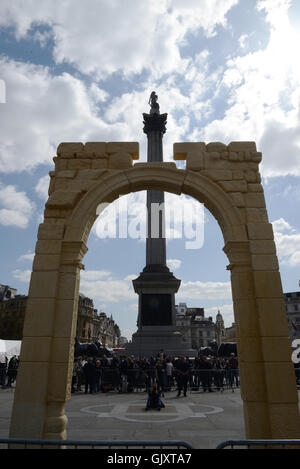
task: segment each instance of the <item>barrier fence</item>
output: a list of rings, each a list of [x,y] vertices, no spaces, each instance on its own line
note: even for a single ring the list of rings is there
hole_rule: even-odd
[[[95,449],[99,448],[104,449],[154,449],[152,448],[161,449],[167,448],[182,449],[192,449],[194,448],[188,443],[184,441],[110,441],[84,440],[86,441],[78,440],[48,440],[14,439],[7,439],[0,439],[0,449],[47,449],[51,448],[55,449],[59,448],[70,449]]]
[[[300,449],[300,440],[230,440],[220,443],[215,449],[238,449],[236,448],[243,449]]]
[[[148,389],[156,382],[162,392],[167,391],[177,390],[179,382],[186,381],[189,391],[213,391],[217,390],[222,392],[226,389],[232,389],[239,387],[239,374],[238,369],[208,369],[192,369],[186,377],[184,377],[175,371],[171,376],[164,372],[160,372],[154,368],[147,369],[137,368],[122,370],[110,368],[102,368],[101,372],[95,378],[91,378],[87,381],[82,370],[73,380],[72,387],[74,392],[79,390],[82,391],[82,385],[86,386],[85,390],[100,391],[107,392],[113,390],[123,392],[127,392],[144,391]]]

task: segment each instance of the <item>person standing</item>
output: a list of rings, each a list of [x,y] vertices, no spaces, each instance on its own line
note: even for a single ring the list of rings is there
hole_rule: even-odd
[[[7,362],[7,357],[4,355],[0,355],[0,385],[3,389],[5,387],[6,383]]]
[[[185,398],[187,394],[187,387],[189,376],[190,370],[190,366],[188,362],[186,361],[185,357],[182,356],[178,362],[176,364],[177,379],[178,387],[178,392],[177,396],[178,398],[181,394],[182,389],[184,393]]]
[[[95,368],[94,372],[95,376],[95,392],[100,392],[101,388],[101,383],[102,369],[100,360],[96,360],[95,364]]]
[[[94,391],[95,375],[95,366],[92,358],[89,358],[87,363],[84,365],[83,369],[85,380],[85,394],[90,393],[91,395]]]
[[[233,392],[233,386],[235,380],[237,388],[239,386],[238,375],[238,361],[234,353],[231,353],[230,357],[228,361],[229,375],[229,384]]]
[[[166,364],[166,368],[167,384],[167,388],[170,392],[171,391],[173,382],[173,379],[174,367],[170,357],[168,357]]]

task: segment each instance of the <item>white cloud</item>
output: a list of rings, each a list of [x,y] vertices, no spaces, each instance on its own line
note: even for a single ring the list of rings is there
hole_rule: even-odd
[[[50,179],[49,175],[44,175],[46,176],[41,177],[38,182],[36,186],[35,185],[35,190],[39,197],[45,202],[48,198],[48,191],[49,187]]]
[[[12,273],[14,277],[15,278],[20,281],[28,284],[30,280],[31,272],[32,271],[28,269],[24,271],[17,269],[12,272]]]
[[[179,290],[177,294],[177,298],[184,299],[188,302],[190,300],[197,300],[201,301],[206,300],[214,300],[227,299],[232,298],[231,293],[231,286],[230,282],[211,282],[191,281],[186,282],[182,282]]]
[[[15,186],[11,185],[6,186],[0,182],[0,225],[7,226],[14,226],[20,228],[26,228],[32,215],[34,211],[35,207],[34,203],[30,201],[25,192],[17,190]]]
[[[132,284],[132,279],[137,275],[129,276],[123,279],[117,279],[110,272],[96,271],[84,271],[81,273],[80,290],[85,295],[97,301],[101,304],[108,302],[114,303],[136,299],[136,295],[134,292]]]
[[[272,221],[273,228],[275,232],[291,231],[295,231],[290,225],[287,221],[282,218],[281,218],[277,220],[276,219],[273,223]]]
[[[52,76],[48,68],[1,58],[0,63],[0,73],[7,85],[7,103],[0,108],[2,123],[0,131],[0,163],[2,172],[23,171],[29,170],[40,164],[53,164],[52,159],[56,152],[56,148],[61,141],[86,141],[101,140],[108,141],[125,140],[125,129],[121,124],[108,125],[95,114],[95,101],[93,101],[88,88],[83,82],[67,73],[60,75]]]
[[[278,258],[281,263],[290,267],[295,267],[300,265],[300,233],[298,232],[292,227],[282,218],[273,222],[272,222],[274,230],[274,237],[276,245]]]
[[[167,265],[170,269],[174,271],[175,270],[179,269],[181,265],[182,261],[178,259],[167,259]]]
[[[18,259],[18,261],[30,261],[32,262],[34,258],[35,253],[26,253],[28,254],[21,255]]]
[[[226,143],[235,140],[253,140],[257,142],[258,150],[263,152],[263,161],[261,167],[262,174],[266,177],[281,176],[289,174],[300,175],[299,155],[300,149],[300,140],[298,131],[300,124],[300,65],[296,58],[298,54],[298,47],[300,36],[299,32],[293,29],[289,21],[288,8],[292,2],[288,0],[265,0],[257,2],[257,7],[268,23],[270,32],[269,41],[265,49],[261,49],[244,55],[228,58],[219,92],[226,90],[229,95],[227,108],[222,119],[215,119],[207,125],[203,132],[205,141],[222,141]],[[191,136],[196,140],[200,133],[196,129]],[[240,40],[243,45],[245,37],[241,35]]]
[[[2,13],[0,21],[1,26],[15,26],[17,38],[27,36],[32,26],[47,25],[51,30],[42,33],[35,32],[35,39],[44,44],[50,35],[54,42],[53,54],[57,63],[69,62],[83,73],[104,76],[120,70],[123,74],[139,73],[146,69],[158,76],[179,69],[184,63],[180,55],[179,45],[183,43],[187,33],[202,30],[208,36],[214,35],[216,26],[221,25],[226,28],[226,15],[231,8],[238,3],[238,0],[187,0],[183,2],[176,0],[162,0],[158,2],[143,2],[136,0],[125,2],[121,0],[107,1],[89,0],[88,4],[79,1],[57,0],[48,1],[32,0],[25,3],[21,0],[2,0]]]

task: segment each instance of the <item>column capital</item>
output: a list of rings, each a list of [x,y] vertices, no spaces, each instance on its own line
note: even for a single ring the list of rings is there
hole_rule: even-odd
[[[143,131],[147,134],[153,131],[159,131],[163,135],[166,131],[167,113],[163,114],[154,114],[150,115],[150,114],[143,113],[143,119],[144,127]]]

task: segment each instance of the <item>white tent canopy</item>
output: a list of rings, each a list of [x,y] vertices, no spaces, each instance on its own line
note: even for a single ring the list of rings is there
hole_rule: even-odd
[[[15,355],[19,356],[20,355],[21,341],[5,340],[0,339],[0,355],[3,355],[8,357],[9,358]]]

